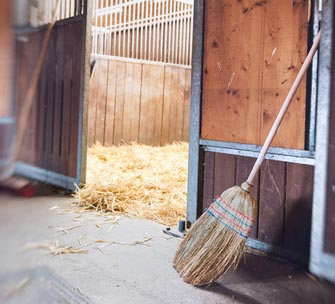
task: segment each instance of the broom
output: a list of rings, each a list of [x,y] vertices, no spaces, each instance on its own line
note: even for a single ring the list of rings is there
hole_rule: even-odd
[[[216,281],[227,271],[232,267],[236,269],[242,255],[247,238],[251,230],[257,214],[257,203],[250,193],[251,192],[254,179],[262,163],[272,141],[296,91],[304,75],[308,68],[319,45],[321,32],[319,32],[290,90],[266,139],[264,144],[247,180],[240,186],[233,187],[225,191],[213,201],[207,210],[194,224],[182,241],[174,257],[173,265],[185,282],[189,283],[195,286],[207,285]]]

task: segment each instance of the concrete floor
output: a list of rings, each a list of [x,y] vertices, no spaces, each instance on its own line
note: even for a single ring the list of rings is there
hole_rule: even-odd
[[[333,285],[319,281],[298,267],[269,257],[246,254],[245,262],[242,262],[237,271],[227,275],[216,285],[209,288],[195,288],[183,282],[171,265],[179,240],[168,237],[162,233],[163,226],[149,221],[123,218],[110,230],[110,224],[105,222],[108,217],[92,212],[83,214],[81,218],[76,218],[79,214],[58,214],[57,209],[49,210],[53,205],[64,209],[69,205],[70,198],[58,195],[29,198],[20,198],[0,192],[0,238],[1,244],[0,257],[1,263],[0,276],[9,278],[11,274],[40,267],[46,268],[82,295],[88,298],[90,303],[174,303],[252,303],[335,303],[335,289]],[[78,247],[80,237],[83,244],[90,244],[82,249],[88,249],[88,254],[70,254],[59,256],[52,256],[47,250],[35,249],[24,249],[28,243],[51,243],[58,241],[59,245]],[[153,238],[144,244],[132,245],[113,244],[102,249],[96,249],[104,243],[96,243],[95,240],[106,240],[123,243],[129,243],[147,238]],[[67,228],[80,226],[65,233],[56,229],[60,227]],[[7,303],[23,303],[15,300]],[[70,303],[84,303],[79,300]],[[43,298],[39,303],[46,303]]]

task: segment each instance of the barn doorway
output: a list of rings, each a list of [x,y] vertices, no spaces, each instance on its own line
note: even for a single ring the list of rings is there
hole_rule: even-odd
[[[193,1],[171,0],[93,0],[91,45],[92,43],[90,90],[88,113],[88,138],[87,183],[77,194],[81,206],[106,211],[110,211],[130,216],[147,218],[168,225],[174,225],[180,219],[185,217],[186,209],[188,145],[193,25]]]

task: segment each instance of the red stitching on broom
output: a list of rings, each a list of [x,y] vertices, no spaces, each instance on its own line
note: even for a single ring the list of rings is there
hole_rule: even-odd
[[[214,209],[210,206],[209,208],[211,212],[215,214],[215,213],[219,214],[222,218],[224,218],[230,222],[232,223],[235,228],[240,230],[241,231],[246,231],[244,232],[249,233],[251,230],[251,228],[247,229],[243,228],[235,223],[235,222],[231,220],[221,213],[215,209]]]
[[[218,196],[217,199],[228,207],[234,211],[235,211],[243,217],[253,222],[256,220],[252,219],[246,215],[237,210],[232,207],[226,202],[220,197],[222,196]]]

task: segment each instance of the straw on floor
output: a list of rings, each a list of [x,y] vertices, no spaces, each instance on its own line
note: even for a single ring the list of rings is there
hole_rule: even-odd
[[[180,219],[184,219],[186,211],[187,171],[188,149],[188,143],[176,143],[160,147],[154,147],[132,143],[128,145],[105,147],[101,145],[96,145],[88,149],[87,176],[87,183],[75,193],[75,204],[84,209],[91,209],[136,218],[145,218],[169,226],[176,225]]]

